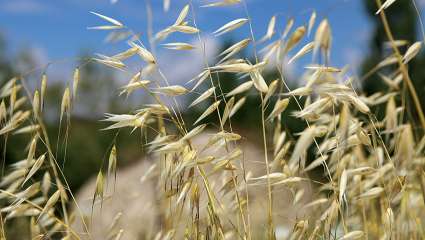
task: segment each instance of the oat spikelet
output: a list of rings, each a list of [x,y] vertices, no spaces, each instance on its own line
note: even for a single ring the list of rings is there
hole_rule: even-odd
[[[403,57],[403,63],[407,63],[412,59],[419,53],[423,43],[418,41],[411,45],[407,50],[404,56]]]
[[[213,87],[209,89],[202,94],[189,105],[189,108],[195,105],[196,105],[210,97],[214,92],[215,91],[215,87]]]
[[[320,47],[322,50],[326,52],[329,50],[331,42],[331,32],[328,20],[324,19],[319,25],[316,31],[314,41],[314,45],[313,54],[315,56]]]
[[[181,141],[189,140],[190,139],[201,133],[205,128],[208,125],[204,124],[201,124],[203,125],[200,125],[196,127],[189,132],[182,138],[181,137]]]
[[[103,201],[104,193],[104,177],[102,171],[99,171],[99,172],[96,179],[96,185],[94,194],[93,198],[92,207],[94,206],[95,201],[97,197],[100,197],[101,201]]]
[[[192,50],[196,47],[188,43],[178,42],[173,42],[175,43],[171,43],[163,44],[164,47],[168,49],[175,50]]]
[[[273,119],[282,113],[287,107],[289,103],[289,98],[285,98],[285,99],[278,100],[275,105],[272,111],[267,119],[267,121]]]
[[[236,95],[244,92],[249,90],[253,85],[254,84],[253,81],[249,81],[247,82],[246,82],[240,85],[228,93],[227,92],[226,97],[228,97]]]
[[[77,92],[80,79],[80,73],[79,68],[76,68],[74,71],[73,78],[73,82],[72,86],[73,90],[73,96],[72,94],[73,99],[75,99],[77,95]]]
[[[113,147],[111,149],[108,162],[108,179],[110,178],[113,173],[114,175],[114,182],[116,181],[116,177],[117,159],[117,152],[116,147],[114,144]]]
[[[299,43],[305,34],[306,30],[305,26],[301,26],[296,29],[287,42],[284,49],[284,53],[288,52],[289,51],[296,45]]]
[[[61,106],[60,119],[64,118],[63,117],[63,114],[67,113],[69,114],[70,109],[71,105],[70,96],[70,91],[68,87],[67,87],[64,92],[63,96],[62,97]]]
[[[256,71],[250,72],[250,76],[254,84],[255,88],[261,92],[265,93],[268,91],[268,87],[266,83],[259,70],[254,70]]]
[[[22,184],[23,184],[29,180],[39,169],[42,165],[45,159],[45,154],[42,155],[36,160],[28,174]]]
[[[307,44],[300,49],[288,62],[288,64],[290,64],[297,59],[303,56],[312,50],[313,50],[314,46],[314,42],[311,42]]]
[[[173,25],[175,26],[182,25],[188,14],[189,10],[189,5],[185,5],[179,14],[179,15],[174,24]]]
[[[316,11],[313,11],[309,19],[308,26],[308,34],[309,36],[314,26],[316,18]]]
[[[173,86],[168,86],[154,89],[153,88],[154,92],[162,94],[169,96],[178,96],[183,95],[189,92],[187,89],[181,86],[177,85],[171,85]]]
[[[244,98],[239,99],[234,105],[229,115],[230,118],[243,106],[246,101],[246,97],[242,97]]]
[[[386,9],[396,1],[397,0],[386,0],[377,11],[375,14],[379,14],[382,10]]]
[[[347,173],[348,172],[344,169],[342,172],[340,179],[339,196],[339,202],[342,204],[343,197],[345,193],[347,185],[348,178]]]
[[[240,0],[223,0],[219,1],[205,5],[201,6],[202,7],[219,7],[235,5],[240,3],[242,1]]]
[[[41,82],[40,103],[40,112],[44,111],[43,110],[45,97],[46,97],[47,85],[47,76],[48,75],[44,74],[42,76]]]
[[[39,115],[40,111],[40,98],[38,90],[37,89],[34,93],[32,107],[33,105],[33,110],[34,118],[37,119]]]
[[[347,233],[343,236],[340,238],[338,239],[341,240],[353,240],[362,238],[364,236],[364,232],[362,231],[353,231],[348,233]]]
[[[120,22],[114,19],[98,13],[90,11],[92,12],[89,12],[107,21],[108,22],[114,24],[112,25],[108,25],[100,26],[90,27],[87,29],[102,30],[109,30],[120,29],[124,27],[124,25]]]
[[[203,119],[209,115],[216,110],[219,105],[220,105],[221,101],[220,99],[219,101],[217,101],[207,108],[195,122],[194,125],[195,125]]]
[[[43,216],[43,214],[50,210],[57,202],[59,200],[60,196],[60,190],[58,190],[49,198],[44,207],[40,213],[39,218]]]
[[[264,35],[262,39],[260,39],[260,43],[261,42],[271,39],[275,33],[276,17],[277,16],[272,16],[272,18],[270,20],[268,25],[266,34]]]
[[[231,111],[232,111],[235,100],[235,99],[233,96],[231,99],[227,101],[225,108],[223,112],[222,119],[222,124],[224,125],[230,116]]]
[[[241,18],[232,21],[224,25],[215,31],[214,32],[215,36],[219,36],[223,34],[234,30],[240,27],[249,21],[247,20],[249,19]]]

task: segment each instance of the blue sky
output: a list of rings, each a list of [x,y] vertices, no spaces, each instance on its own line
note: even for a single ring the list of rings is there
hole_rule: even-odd
[[[122,49],[125,45],[112,45],[103,41],[106,35],[103,31],[86,30],[88,26],[95,26],[103,23],[100,19],[88,12],[95,11],[119,20],[137,32],[142,33],[142,39],[146,39],[146,15],[145,0],[120,0],[114,5],[107,0],[0,0],[0,30],[6,38],[9,48],[9,54],[13,54],[23,47],[31,48],[35,55],[42,61],[51,61],[76,57],[84,49],[89,49],[93,53],[109,53]],[[277,30],[282,32],[288,18],[294,17],[296,26],[306,23],[313,9],[317,11],[319,20],[325,17],[329,18],[333,32],[333,41],[332,64],[341,66],[349,63],[355,66],[361,61],[361,57],[368,48],[368,41],[371,29],[370,20],[365,14],[361,0],[247,0],[248,9],[253,21],[253,29],[258,40],[265,32],[268,22],[271,16],[278,13]],[[225,8],[196,8],[197,23],[201,30],[211,32],[233,19],[245,17],[244,9],[240,6]],[[154,31],[156,32],[173,23],[182,7],[186,4],[189,0],[171,0],[171,7],[169,12],[165,13],[162,8],[162,0],[150,0],[152,4],[154,17]],[[230,38],[237,40],[247,37],[248,29],[241,29],[222,36],[218,39],[213,37],[207,32],[205,36],[216,44],[221,41]],[[189,37],[176,35],[176,39],[190,41],[193,36]],[[208,1],[194,0],[195,7]]]

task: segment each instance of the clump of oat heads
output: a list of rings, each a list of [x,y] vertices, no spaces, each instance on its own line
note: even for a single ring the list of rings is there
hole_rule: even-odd
[[[332,43],[331,23],[313,13],[306,25],[294,26],[294,20],[287,21],[283,34],[279,35],[275,29],[280,20],[275,15],[265,27],[265,35],[258,41],[254,37],[245,0],[222,0],[200,6],[210,8],[238,5],[245,10],[245,15],[213,30],[212,36],[219,37],[240,28],[248,29],[246,37],[223,51],[217,64],[210,66],[205,56],[205,68],[185,86],[177,85],[163,74],[154,53],[155,43],[164,42],[175,32],[195,35],[203,47],[203,37],[209,30],[196,25],[196,7],[190,0],[171,25],[146,39],[141,39],[117,19],[91,12],[106,24],[89,28],[111,32],[109,37],[129,44],[127,50],[112,56],[99,55],[92,60],[130,74],[128,83],[119,89],[120,93],[128,96],[140,91],[152,96],[153,103],[141,104],[138,110],[126,114],[106,113],[104,121],[111,124],[104,130],[115,131],[125,128],[151,135],[145,146],[154,158],[154,163],[140,172],[141,181],[149,177],[157,179],[154,191],[149,191],[161,207],[151,221],[157,223],[157,231],[148,235],[153,239],[418,239],[424,238],[425,197],[424,158],[425,138],[423,134],[425,122],[421,107],[410,79],[407,64],[420,50],[422,42],[413,43],[404,53],[400,52],[386,20],[385,10],[395,1],[377,2],[377,15],[384,23],[393,51],[375,67],[373,71],[382,71],[382,78],[389,85],[388,91],[366,96],[352,86],[356,78],[348,75],[346,70],[328,65]],[[33,92],[27,87],[24,75],[9,80],[0,90],[0,134],[5,143],[16,134],[28,136],[28,145],[22,146],[23,160],[8,167],[0,182],[1,224],[1,239],[7,239],[4,223],[13,218],[28,218],[31,239],[92,239],[91,226],[97,225],[77,207],[70,207],[77,202],[65,178],[46,130],[43,118],[48,76],[42,75],[40,84]],[[250,168],[240,144],[243,136],[232,130],[231,118],[243,107],[248,94],[254,94],[260,101],[263,150],[256,169]],[[99,170],[92,196],[92,208],[103,208],[103,202],[112,197],[104,190],[117,182],[117,148],[113,146],[103,168]],[[64,90],[60,111],[60,124],[69,126],[72,111],[78,92],[80,73],[78,67],[74,73],[72,84]],[[298,88],[290,90],[284,76],[286,62],[292,63],[307,55],[312,55],[312,63],[304,67],[303,80]],[[305,124],[306,128],[299,132],[288,132],[282,114],[291,102],[299,108],[289,114]],[[126,239],[126,227],[117,224],[121,216],[118,212],[104,231],[104,239]],[[217,73],[236,73],[243,82],[230,92],[222,92]],[[208,99],[213,101],[193,123],[182,118],[182,110],[202,103]],[[280,234],[280,212],[290,211],[294,204],[300,204],[303,212],[286,223],[287,234]],[[186,42],[168,42],[160,45],[172,51],[189,51],[198,47]],[[139,56],[141,69],[132,73],[125,62],[133,56]],[[267,69],[275,69],[281,74],[279,79],[270,82],[262,76]],[[238,53],[247,48],[252,49],[256,60],[237,59]],[[406,97],[411,97],[417,119],[406,113]],[[256,192],[265,196],[261,205],[249,198]],[[196,95],[196,100],[187,104],[180,100],[183,96]],[[311,171],[318,171],[324,176],[320,182],[311,177]],[[203,144],[194,144],[194,139],[200,135],[209,137]],[[373,114],[376,108],[384,109],[384,117],[379,119]],[[279,199],[289,198],[292,202],[285,206],[279,206]],[[217,115],[218,122],[204,122],[210,115]],[[199,94],[196,90],[202,84],[210,87]],[[74,228],[76,220],[82,222],[82,231]],[[306,186],[314,190],[305,198]],[[164,8],[169,9],[170,1],[164,1]],[[312,39],[309,43],[299,46],[306,39]]]

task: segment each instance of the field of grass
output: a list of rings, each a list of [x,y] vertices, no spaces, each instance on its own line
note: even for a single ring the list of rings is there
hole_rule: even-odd
[[[74,71],[71,82],[63,89],[59,105],[57,129],[53,136],[46,126],[45,108],[50,76],[41,72],[39,84],[33,89],[26,79],[30,73],[21,73],[0,86],[0,133],[3,157],[12,146],[19,161],[6,166],[0,181],[0,239],[294,239],[425,239],[425,213],[425,139],[424,135],[425,119],[421,103],[424,97],[418,94],[410,74],[409,63],[420,53],[423,41],[410,43],[394,37],[386,12],[394,1],[376,1],[376,17],[382,23],[390,52],[367,75],[378,74],[387,87],[367,95],[356,81],[369,76],[352,76],[347,70],[330,65],[330,53],[332,49],[332,23],[312,11],[307,23],[295,23],[289,18],[281,32],[276,26],[281,19],[276,14],[264,28],[264,37],[255,39],[246,0],[218,0],[200,7],[221,8],[238,5],[246,14],[216,29],[203,29],[196,22],[198,7],[190,1],[181,9],[177,19],[170,19],[170,26],[154,34],[150,25],[142,38],[115,17],[92,12],[102,24],[88,29],[103,31],[127,48],[111,56],[99,54],[83,62]],[[80,86],[84,80],[84,71],[79,71],[88,63],[95,63],[128,75],[128,83],[117,89],[123,100],[140,92],[148,96],[149,101],[138,101],[139,105],[131,111],[107,113],[102,121],[108,125],[95,130],[112,132],[115,137],[96,146],[108,152],[99,163],[97,176],[89,189],[88,205],[84,206],[70,185],[69,174],[86,174],[87,166],[65,163],[67,154],[85,158],[85,141],[89,141],[91,133],[81,128],[72,116],[75,105],[79,104]],[[211,62],[203,55],[204,68],[197,76],[183,84],[176,84],[170,76],[164,75],[154,51],[159,47],[182,53],[198,48],[205,54],[205,31],[218,38],[243,27],[248,29],[245,39],[240,39],[219,54],[217,62]],[[135,143],[130,147],[141,148],[144,155],[140,168],[134,168],[130,178],[118,169],[121,151],[120,142],[131,136]],[[303,73],[296,87],[288,83],[286,76],[287,66],[302,59],[312,59],[307,65],[298,66]],[[168,37],[177,33],[196,37],[200,44],[167,41]],[[242,110],[257,125],[250,129],[240,127],[235,119]],[[235,76],[238,84],[228,91],[223,79],[226,73]],[[111,198],[129,208],[126,213],[112,212]],[[67,153],[68,142],[76,145],[80,152]],[[119,221],[131,213],[139,222]],[[133,197],[132,192],[122,194],[121,189],[133,189],[138,198]],[[198,109],[196,117],[187,117],[191,109]],[[242,51],[248,51],[252,57],[240,57]],[[136,62],[138,69],[127,67]],[[74,169],[67,174],[67,167]]]

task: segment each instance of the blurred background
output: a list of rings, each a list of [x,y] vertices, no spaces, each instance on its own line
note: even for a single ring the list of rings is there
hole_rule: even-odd
[[[147,43],[147,6],[151,8],[153,16],[152,26],[155,33],[172,24],[187,1],[181,0],[172,0],[168,13],[164,11],[162,0],[120,0],[113,4],[107,0],[0,0],[0,86],[13,77],[22,73],[32,90],[39,86],[42,74],[48,74],[48,87],[46,113],[47,124],[52,140],[57,141],[60,104],[64,87],[71,82],[74,68],[81,65],[80,91],[72,117],[67,147],[58,149],[59,159],[63,159],[64,172],[74,192],[91,176],[99,170],[102,160],[107,157],[116,132],[99,130],[107,126],[100,121],[105,113],[126,113],[149,102],[149,98],[141,94],[128,98],[118,96],[118,88],[128,82],[129,76],[118,71],[93,63],[87,63],[87,59],[97,54],[112,55],[126,49],[126,42],[107,42],[108,34],[103,31],[88,30],[87,27],[102,24],[101,20],[89,12],[94,11],[114,18],[126,24]],[[277,18],[276,30],[282,34],[289,19],[293,18],[296,26],[307,23],[312,11],[316,10],[319,19],[328,18],[332,28],[333,42],[330,65],[338,67],[349,66],[349,75],[363,76],[391,51],[385,44],[386,38],[379,20],[374,14],[377,8],[373,0],[247,0],[247,8],[252,20],[255,38],[259,39],[265,34],[269,20],[275,14]],[[248,26],[216,38],[210,33],[233,19],[246,17],[245,9],[240,6],[225,8],[198,8],[209,1],[196,1],[196,23],[203,32],[202,37],[205,42],[207,59],[212,64],[217,61],[218,54],[232,44],[250,36]],[[162,48],[161,43],[182,41],[191,43],[199,47],[197,37],[174,33],[164,42],[157,44],[155,51],[160,66],[172,84],[184,84],[203,70],[202,53],[199,49],[185,52],[177,52]],[[398,0],[387,12],[392,29],[397,39],[407,40],[411,43],[424,39],[418,15],[411,0]],[[119,160],[118,165],[122,167],[141,158],[145,154],[140,134],[122,131],[116,140]],[[254,136],[260,126],[258,98],[248,98],[245,108],[236,114],[231,123],[238,129]],[[408,65],[419,96],[425,95],[425,59],[422,55]],[[0,144],[7,164],[23,159],[22,149],[23,139],[18,135],[9,138],[6,152],[3,139]],[[292,86],[302,82],[302,68],[312,60],[307,56],[285,67],[284,75]],[[353,81],[368,94],[387,87],[377,75],[373,74],[363,81],[359,76]],[[238,84],[237,76],[223,73],[220,77],[224,92],[228,92]],[[284,125],[293,132],[303,128],[302,124],[287,114]],[[189,122],[200,114],[205,105],[200,108],[192,108],[184,113]],[[268,83],[278,77],[277,72],[269,71],[264,75]],[[249,48],[238,57],[249,59],[253,57],[253,49]],[[419,11],[425,7],[425,0],[416,0]],[[422,106],[425,106],[425,98],[421,97]],[[312,40],[310,35],[305,42]]]

